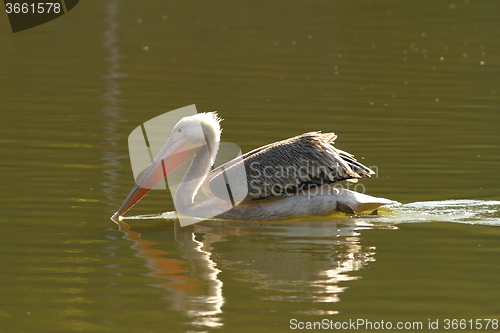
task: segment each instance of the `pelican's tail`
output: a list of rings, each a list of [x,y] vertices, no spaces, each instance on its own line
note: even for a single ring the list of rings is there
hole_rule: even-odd
[[[382,206],[387,205],[396,205],[401,203],[391,200],[384,198],[375,197],[364,194],[358,192],[352,191],[345,189],[341,189],[339,195],[337,207],[350,207],[355,213],[359,213],[367,211],[372,211],[377,209]]]

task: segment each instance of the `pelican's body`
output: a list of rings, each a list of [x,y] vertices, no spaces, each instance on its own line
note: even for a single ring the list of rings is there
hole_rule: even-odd
[[[349,190],[336,188],[332,184],[341,180],[354,181],[361,178],[369,178],[374,172],[354,159],[352,155],[334,148],[332,144],[336,137],[333,133],[312,132],[258,148],[211,171],[219,146],[221,129],[219,124],[220,120],[215,113],[201,113],[181,119],[175,126],[169,139],[158,155],[137,181],[137,183],[114,216],[121,216],[136,203],[153,187],[167,175],[194,155],[194,157],[174,195],[175,209],[182,214],[197,217],[218,217],[232,220],[255,221],[275,221],[298,216],[323,216],[337,210],[351,214],[376,209],[382,205],[396,203],[387,199],[373,197]],[[210,197],[206,200],[198,203],[194,202],[194,198],[200,188]]]
[[[371,212],[383,205],[397,203],[383,198],[376,198],[353,191],[345,189],[340,190],[328,185],[324,185],[322,189],[309,191],[295,195],[282,198],[276,198],[271,200],[243,201],[231,209],[221,214],[216,217],[232,220],[253,221],[277,221],[302,216],[325,216],[335,211],[351,214],[367,211]],[[213,197],[206,201],[210,205],[217,205],[221,199]]]

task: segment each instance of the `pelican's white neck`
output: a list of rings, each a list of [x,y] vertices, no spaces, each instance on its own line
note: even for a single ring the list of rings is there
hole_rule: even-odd
[[[198,191],[214,163],[219,148],[219,144],[221,130],[216,113],[197,114],[196,116],[201,116],[199,120],[202,128],[205,142],[196,153],[181,182],[178,187],[174,197],[175,206],[177,211],[183,214],[193,216],[198,216],[197,212],[200,208],[200,204],[195,203],[194,199]]]

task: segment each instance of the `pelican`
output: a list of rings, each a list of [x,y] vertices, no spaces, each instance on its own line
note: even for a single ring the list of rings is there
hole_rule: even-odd
[[[333,133],[310,132],[278,142],[269,144],[251,151],[212,170],[219,147],[221,133],[220,118],[216,112],[206,112],[182,118],[174,127],[170,137],[153,161],[138,178],[135,185],[112,218],[120,218],[155,186],[174,170],[193,157],[192,161],[173,196],[176,211],[189,216],[202,218],[216,217],[230,220],[251,221],[275,221],[302,216],[324,216],[336,211],[352,214],[375,210],[381,206],[397,202],[383,198],[378,198],[337,187],[335,183],[344,180],[354,182],[362,178],[370,178],[375,172],[360,163],[350,154],[336,148],[332,145],[337,136]],[[195,202],[194,198],[200,189],[209,197],[201,202]],[[228,176],[239,181],[228,182]]]

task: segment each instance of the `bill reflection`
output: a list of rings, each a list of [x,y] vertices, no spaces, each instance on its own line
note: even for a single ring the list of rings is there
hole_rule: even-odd
[[[170,309],[183,312],[192,319],[191,323],[195,326],[216,327],[222,326],[221,320],[217,315],[221,313],[221,308],[224,303],[224,299],[222,295],[222,283],[218,278],[219,270],[216,263],[211,258],[212,254],[206,248],[204,243],[196,239],[193,228],[187,227],[181,228],[177,222],[174,226],[174,236],[179,245],[177,249],[184,254],[176,257],[167,251],[160,250],[161,246],[158,242],[145,239],[140,233],[133,231],[129,225],[122,221],[117,221],[120,230],[125,234],[123,238],[133,242],[132,248],[137,251],[137,256],[145,260],[145,265],[150,271],[147,276],[161,279],[165,282],[153,284],[154,287],[163,289],[169,293],[164,299],[170,302]]]

